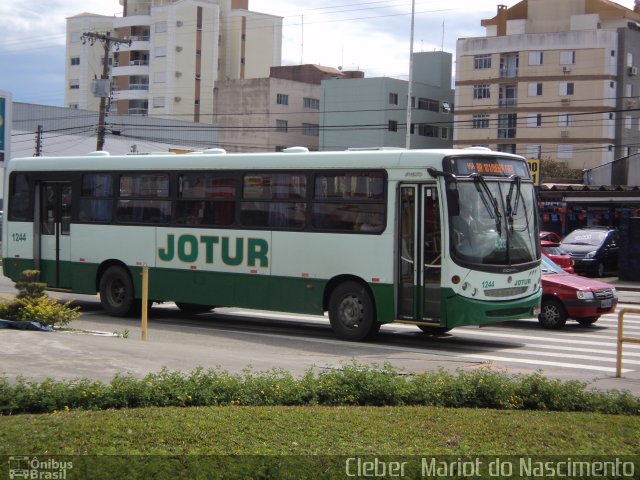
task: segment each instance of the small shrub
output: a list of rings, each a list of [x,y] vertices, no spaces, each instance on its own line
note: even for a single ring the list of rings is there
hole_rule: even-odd
[[[547,379],[541,374],[513,376],[487,369],[449,373],[442,370],[411,375],[401,375],[391,367],[364,366],[353,363],[340,369],[316,373],[309,371],[299,378],[293,377],[290,373],[278,370],[256,373],[246,370],[241,376],[223,371],[198,369],[188,374],[163,370],[140,379],[129,375],[116,375],[109,384],[89,380],[28,382],[20,378],[13,384],[0,377],[0,414],[53,412],[70,409],[99,409],[162,406],[213,406],[318,405],[333,406],[356,405],[366,406],[413,405],[463,408],[487,408],[507,410],[542,410],[594,412],[612,414],[640,415],[640,399],[627,391],[604,391],[589,390],[587,383]]]
[[[16,321],[36,321],[51,326],[63,326],[80,316],[79,307],[71,307],[71,301],[61,303],[47,296],[44,292],[46,284],[37,281],[40,272],[36,270],[26,270],[22,272],[21,279],[15,285],[19,292],[14,300],[0,303],[0,318]]]

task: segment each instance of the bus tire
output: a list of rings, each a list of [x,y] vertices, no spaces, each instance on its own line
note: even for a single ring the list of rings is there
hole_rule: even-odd
[[[112,316],[123,317],[128,316],[133,312],[135,304],[134,293],[132,281],[128,271],[124,268],[120,266],[110,266],[102,276],[100,282],[100,299],[102,306],[106,313]]]
[[[331,294],[329,301],[329,318],[332,329],[339,338],[351,341],[362,341],[374,335],[380,329],[380,324],[376,321],[374,304],[370,294],[363,286],[355,282],[350,281],[338,285]]]
[[[176,306],[183,312],[193,314],[198,314],[210,312],[215,306],[190,303],[179,302],[175,302]]]

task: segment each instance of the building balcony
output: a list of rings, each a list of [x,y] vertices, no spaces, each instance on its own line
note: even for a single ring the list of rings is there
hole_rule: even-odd
[[[141,26],[151,26],[153,23],[152,17],[149,15],[130,15],[125,17],[120,17],[114,18],[113,23],[114,29],[130,27]]]
[[[123,52],[130,51],[149,51],[151,46],[150,37],[148,36],[142,36],[134,35],[129,38],[131,41],[131,45],[123,44],[119,44],[119,51]]]
[[[501,67],[500,70],[500,77],[503,78],[510,78],[517,77],[518,75],[518,68],[516,67]]]
[[[149,100],[149,84],[130,84],[128,89],[114,90],[113,93],[113,97],[114,101],[127,100]]]
[[[133,60],[127,65],[123,65],[119,64],[112,68],[112,76],[116,77],[119,76],[126,76],[145,75],[149,75],[149,62],[146,60]]]
[[[499,107],[504,108],[515,107],[519,104],[516,98],[507,98],[505,99],[500,99],[499,102]]]

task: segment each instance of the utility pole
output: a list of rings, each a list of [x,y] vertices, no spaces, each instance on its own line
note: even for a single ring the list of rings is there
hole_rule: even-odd
[[[109,35],[109,33],[101,34],[89,32],[84,32],[81,38],[84,45],[88,39],[91,46],[98,40],[102,42],[104,50],[103,68],[101,80],[109,80],[108,70],[109,62],[109,54],[113,44],[117,51],[122,43],[131,46],[131,40],[120,39]],[[99,94],[100,98],[99,117],[97,132],[97,151],[103,150],[104,145],[105,133],[106,99],[110,95],[111,91],[110,85],[106,91],[99,92],[97,86],[94,92]]]
[[[35,147],[36,147],[35,151],[34,156],[41,156],[42,154],[42,140],[43,128],[42,124],[37,126],[36,139],[36,143]]]

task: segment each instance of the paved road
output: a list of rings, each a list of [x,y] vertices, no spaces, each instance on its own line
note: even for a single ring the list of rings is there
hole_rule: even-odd
[[[438,337],[425,336],[414,326],[396,325],[384,326],[376,340],[366,343],[351,343],[337,340],[331,332],[327,318],[220,308],[211,314],[196,316],[183,314],[172,304],[154,306],[151,312],[147,342],[141,341],[140,320],[107,317],[95,296],[76,296],[76,303],[82,307],[83,315],[71,325],[75,328],[104,334],[69,333],[61,332],[47,333],[0,329],[0,373],[10,378],[20,375],[37,381],[49,377],[70,379],[91,378],[108,382],[116,373],[129,373],[139,377],[166,367],[171,370],[190,371],[197,367],[218,368],[238,373],[250,366],[255,372],[278,368],[301,374],[310,369],[340,368],[341,363],[355,360],[361,363],[391,364],[411,373],[440,368],[450,371],[488,367],[512,373],[530,373],[540,369],[551,378],[588,380],[596,389],[626,389],[640,395],[640,344],[624,345],[623,378],[615,378],[617,315],[604,315],[593,327],[585,328],[571,321],[563,331],[542,330],[535,320],[514,321],[482,328],[468,327],[453,330],[450,334]],[[633,313],[625,315],[625,335],[640,337],[640,314]],[[113,332],[127,334],[128,338],[113,337]],[[621,303],[620,307],[635,308],[639,305]]]

